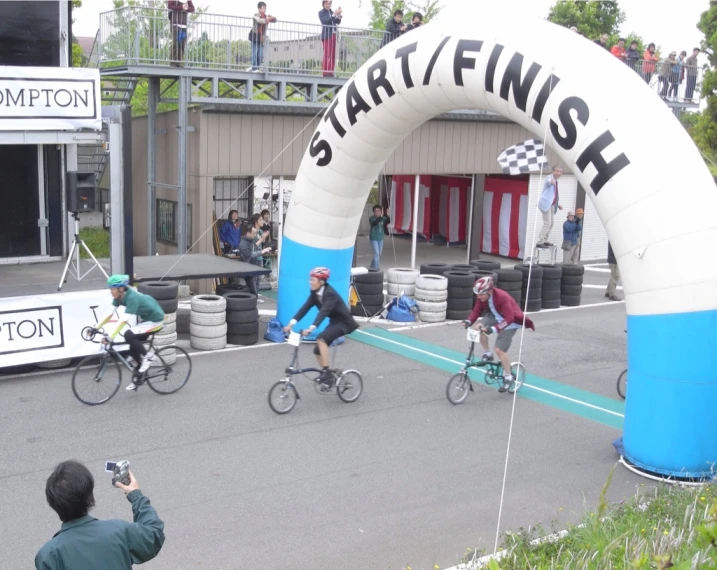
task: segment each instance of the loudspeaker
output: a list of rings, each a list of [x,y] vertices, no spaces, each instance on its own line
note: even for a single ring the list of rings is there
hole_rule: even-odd
[[[96,210],[96,197],[95,172],[67,172],[66,184],[67,208],[68,212],[92,212]]]

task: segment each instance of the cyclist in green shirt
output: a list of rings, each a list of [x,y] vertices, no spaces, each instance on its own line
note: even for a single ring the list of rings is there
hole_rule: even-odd
[[[137,316],[137,324],[124,333],[124,338],[129,346],[130,354],[139,365],[138,372],[143,373],[148,369],[154,358],[154,352],[147,353],[142,342],[147,341],[150,335],[155,333],[163,328],[165,314],[156,300],[148,295],[140,293],[128,285],[130,280],[128,275],[112,275],[107,283],[113,297],[112,310],[97,325],[97,329],[101,328],[110,321],[117,307],[124,306],[125,310],[123,317],[109,338],[114,339],[127,324],[131,315]],[[126,389],[134,390],[138,387],[131,382]]]
[[[383,247],[385,228],[390,222],[390,218],[385,213],[381,206],[375,205],[373,209],[374,215],[369,218],[370,228],[370,232],[369,237],[373,252],[373,258],[370,267],[372,269],[379,269],[380,263],[380,259]]]

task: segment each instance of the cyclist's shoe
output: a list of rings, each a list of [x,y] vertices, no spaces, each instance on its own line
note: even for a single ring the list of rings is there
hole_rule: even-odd
[[[137,390],[137,386],[138,387],[134,382],[131,382],[126,388],[127,391],[132,391]]]
[[[147,371],[154,360],[155,356],[153,353],[147,353],[143,358],[142,362],[138,370],[139,373],[141,374]]]
[[[329,389],[333,386],[334,380],[334,375],[333,370],[327,369],[322,371],[319,377],[319,381],[322,385],[322,390],[324,386]]]
[[[486,352],[482,355],[481,360],[485,362],[492,362],[494,358],[493,353],[489,351],[490,352]]]
[[[503,377],[503,381],[498,391],[501,393],[503,393],[509,390],[515,381],[513,376],[512,375],[509,377]]]

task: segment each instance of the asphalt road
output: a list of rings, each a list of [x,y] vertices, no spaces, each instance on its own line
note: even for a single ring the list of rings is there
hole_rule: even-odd
[[[414,570],[454,566],[468,546],[492,549],[496,531],[511,412],[511,397],[480,386],[462,405],[453,406],[444,398],[448,373],[413,359],[351,340],[339,349],[339,365],[361,369],[366,389],[358,402],[344,405],[335,397],[318,396],[308,381],[298,382],[302,398],[290,415],[278,416],[267,407],[267,390],[281,374],[291,352],[288,346],[268,346],[194,357],[193,379],[181,392],[163,398],[142,387],[137,394],[122,391],[104,406],[90,408],[73,399],[68,372],[0,380],[0,477],[4,490],[0,510],[0,569],[31,568],[35,551],[59,529],[59,520],[45,503],[44,482],[55,464],[70,457],[86,462],[96,477],[97,518],[130,518],[132,510],[120,491],[112,489],[103,468],[105,460],[129,459],[140,483],[166,524],[166,543],[159,557],[144,566],[150,569],[400,569],[409,562]],[[558,528],[594,504],[617,457],[611,445],[620,430],[563,410],[521,397],[517,399],[500,532],[541,523],[549,529],[553,520]],[[617,400],[613,381],[625,366],[624,304],[613,303],[599,307],[536,314],[537,332],[526,332],[521,358],[531,373]],[[458,351],[467,347],[463,331],[445,326],[399,331],[409,342],[414,338]],[[618,467],[610,492],[613,499],[625,497],[644,481]],[[602,290],[594,290],[595,301],[601,301]],[[603,274],[596,274],[595,283],[605,283]],[[301,352],[308,363],[310,347]]]

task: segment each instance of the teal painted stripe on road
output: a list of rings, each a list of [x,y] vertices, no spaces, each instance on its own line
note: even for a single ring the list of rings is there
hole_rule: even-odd
[[[624,403],[586,391],[533,375],[528,373],[523,387],[517,395],[617,429],[622,429],[624,412]],[[464,365],[466,355],[432,344],[378,327],[359,329],[351,335],[352,339],[408,358],[450,373],[458,372]],[[470,376],[473,380],[482,383],[483,375],[479,369],[473,369]]]

